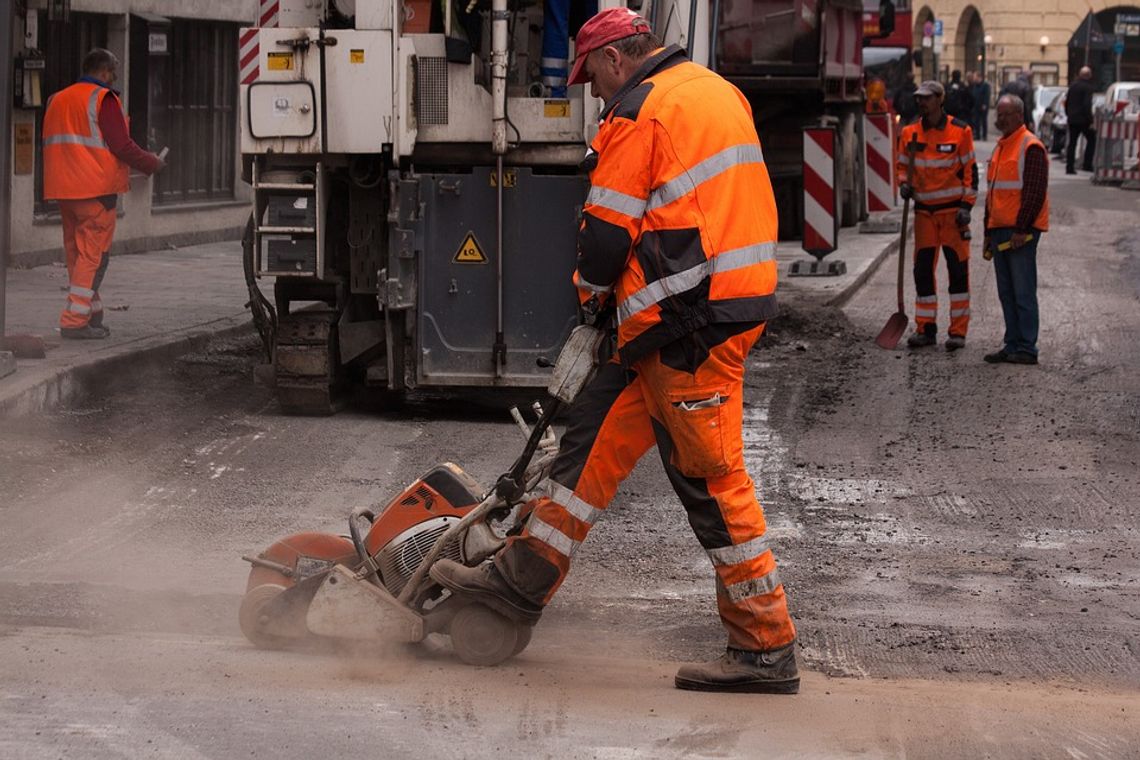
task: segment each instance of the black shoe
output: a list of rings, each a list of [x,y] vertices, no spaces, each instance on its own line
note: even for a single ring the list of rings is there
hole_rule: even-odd
[[[1024,365],[1034,365],[1038,364],[1038,358],[1036,355],[1026,352],[1016,352],[1007,356],[1005,362]]]
[[[475,567],[469,567],[453,560],[441,559],[432,565],[429,571],[431,578],[457,595],[479,602],[513,620],[528,625],[534,625],[541,616],[542,606],[525,599],[507,584],[493,563],[488,562]]]
[[[911,348],[920,348],[935,345],[937,341],[934,333],[925,332],[914,332],[907,338],[907,346]]]
[[[948,337],[945,343],[945,348],[949,353],[964,348],[965,344],[965,337],[952,335]]]
[[[86,325],[82,327],[74,328],[64,327],[60,329],[61,337],[68,339],[106,339],[109,335],[109,330],[103,327],[95,327],[90,325]]]
[[[1076,170],[1071,168],[1067,168],[1065,172],[1066,175],[1076,175],[1077,171]]]
[[[1009,361],[1010,354],[1003,349],[987,354],[983,358],[986,363],[1001,363]]]
[[[708,663],[681,666],[675,677],[675,686],[680,689],[706,691],[748,693],[795,694],[799,689],[799,679],[793,643],[784,647],[766,652],[751,652],[730,648],[718,659]]]

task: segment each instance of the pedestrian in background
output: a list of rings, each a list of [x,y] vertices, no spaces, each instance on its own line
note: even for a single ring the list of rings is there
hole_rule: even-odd
[[[922,119],[901,129],[896,170],[901,196],[915,200],[914,280],[916,289],[915,330],[906,343],[913,350],[937,343],[937,300],[936,273],[939,249],[945,253],[949,279],[950,321],[946,350],[954,351],[964,347],[969,323],[970,301],[968,268],[969,250],[968,235],[971,211],[976,200],[978,177],[971,130],[965,121],[948,116],[942,109],[943,87],[937,81],[926,81],[915,92]],[[912,164],[912,179],[907,181],[907,166]]]
[[[974,99],[973,114],[972,121],[975,127],[974,134],[977,139],[988,140],[988,116],[990,100],[992,95],[992,88],[981,72],[973,72],[973,83],[971,89],[971,93]]]
[[[663,47],[646,20],[627,8],[610,8],[596,15],[580,29],[569,85],[585,84],[606,103],[586,160],[591,187],[583,209],[574,281],[587,314],[613,302],[618,312],[618,356],[601,367],[569,409],[559,451],[544,487],[547,494],[525,506],[531,512],[520,535],[512,536],[491,562],[472,568],[444,559],[431,566],[431,577],[457,595],[479,601],[520,622],[534,624],[569,572],[575,553],[640,458],[656,444],[664,468],[715,571],[717,606],[728,638],[725,654],[710,663],[683,666],[674,678],[677,688],[733,692],[795,693],[799,689],[794,630],[754,484],[744,465],[742,437],[744,374],[749,351],[775,314],[777,208],[750,105],[738,89],[711,71],[687,60],[683,47]]]
[[[914,94],[917,88],[913,73],[907,75],[907,79],[896,91],[892,100],[892,106],[900,118],[900,124],[905,125],[910,123],[917,117],[918,111]]]
[[[1004,343],[1002,348],[983,357],[989,363],[1037,364],[1039,319],[1036,292],[1037,275],[1036,255],[1042,234],[1048,229],[1049,214],[1047,153],[1041,141],[1026,129],[1023,120],[1024,106],[1016,96],[1004,95],[997,102],[996,126],[1002,133],[987,167],[988,192],[985,207],[985,232],[984,249],[994,264],[996,284],[1005,323]]]
[[[998,95],[1010,94],[1017,97],[1023,104],[1023,123],[1030,132],[1035,132],[1037,126],[1032,123],[1032,115],[1034,104],[1031,73],[1023,70],[1012,80],[1004,85]]]
[[[1086,144],[1082,167],[1083,171],[1092,171],[1096,140],[1092,103],[1095,92],[1095,86],[1092,80],[1093,73],[1090,67],[1085,66],[1080,69],[1077,80],[1070,85],[1065,96],[1065,108],[1068,124],[1068,141],[1066,153],[1066,174],[1071,175],[1076,174],[1075,159],[1078,143],[1081,136],[1085,136]]]
[[[955,69],[951,75],[951,81],[946,89],[944,108],[947,114],[963,121],[969,123],[972,115],[974,102],[968,86],[961,78],[961,71]]]
[[[128,191],[128,166],[150,176],[166,165],[158,156],[142,149],[130,137],[118,92],[112,89],[120,65],[115,55],[106,49],[94,48],[84,58],[80,80],[50,97],[43,119],[44,198],[59,203],[69,281],[68,299],[60,318],[61,337],[72,339],[102,339],[111,332],[103,323],[103,309],[98,291],[105,274],[116,223],[118,194]]]

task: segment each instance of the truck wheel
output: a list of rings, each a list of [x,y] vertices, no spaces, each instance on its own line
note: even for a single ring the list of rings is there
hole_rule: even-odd
[[[480,604],[470,604],[457,612],[450,625],[450,634],[454,650],[461,660],[470,665],[483,666],[493,666],[505,661],[515,653],[520,627],[500,614]]]

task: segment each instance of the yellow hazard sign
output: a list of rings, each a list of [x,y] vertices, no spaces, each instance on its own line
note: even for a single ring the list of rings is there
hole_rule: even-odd
[[[487,258],[482,249],[475,238],[474,233],[469,231],[455,254],[453,261],[456,263],[487,263]]]
[[[293,69],[293,54],[290,52],[268,52],[268,69],[272,71],[285,71]]]
[[[544,118],[566,118],[570,116],[571,112],[570,101],[567,99],[548,99],[544,101]]]

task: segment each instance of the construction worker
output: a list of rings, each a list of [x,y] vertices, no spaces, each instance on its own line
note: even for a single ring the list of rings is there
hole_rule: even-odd
[[[987,167],[987,186],[984,251],[994,264],[996,284],[1005,322],[1004,346],[997,351],[983,356],[987,363],[1038,364],[1037,342],[1039,322],[1036,292],[1036,253],[1042,234],[1048,229],[1049,215],[1048,184],[1048,159],[1044,144],[1024,125],[1024,105],[1017,96],[1007,94],[999,98],[996,108],[996,126],[1002,133]]]
[[[166,166],[158,156],[141,149],[130,137],[118,93],[111,88],[116,79],[119,62],[112,52],[99,48],[91,50],[84,58],[80,80],[50,97],[43,119],[44,199],[59,202],[69,280],[68,298],[60,318],[61,336],[70,339],[101,339],[109,336],[109,329],[103,325],[103,310],[98,291],[106,270],[116,222],[118,194],[128,191],[128,166],[149,175]]]
[[[901,196],[915,201],[914,279],[916,291],[915,330],[906,343],[913,349],[937,343],[937,316],[936,269],[940,247],[945,254],[949,278],[950,320],[946,350],[955,351],[964,347],[968,329],[970,303],[968,270],[969,250],[968,240],[971,211],[976,200],[978,177],[971,131],[968,122],[947,115],[942,108],[944,90],[939,82],[925,81],[914,91],[921,119],[901,129],[896,170]],[[914,161],[909,182],[907,167]]]
[[[674,682],[680,688],[719,691],[795,693],[799,683],[794,648],[795,635],[755,488],[745,468],[742,443],[743,377],[748,354],[769,319],[775,316],[777,211],[751,110],[741,93],[718,75],[687,60],[682,47],[663,48],[646,20],[626,8],[611,8],[592,17],[580,30],[569,85],[589,83],[592,94],[605,100],[598,133],[586,155],[591,184],[578,237],[578,263],[574,278],[586,313],[616,305],[618,354],[600,368],[572,405],[544,496],[528,504],[531,513],[520,536],[512,537],[492,561],[474,569],[446,560],[433,565],[430,575],[455,594],[475,599],[517,620],[534,624],[568,573],[573,556],[641,456],[656,444],[668,477],[716,571],[718,608],[728,637],[726,654],[712,663],[681,667]]]

